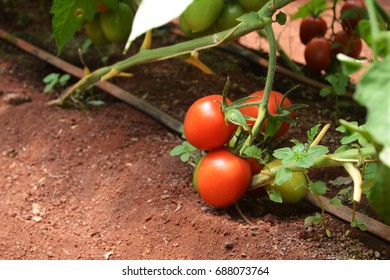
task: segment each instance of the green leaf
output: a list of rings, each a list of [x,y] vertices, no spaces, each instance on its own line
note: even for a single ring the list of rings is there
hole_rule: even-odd
[[[349,83],[350,78],[346,74],[340,72],[333,74],[329,74],[325,76],[325,80],[326,80],[332,85],[333,89],[337,95],[344,95],[346,91],[346,89]]]
[[[279,117],[273,116],[272,115],[268,117],[267,123],[265,129],[265,138],[271,137],[275,135],[278,131],[282,123],[282,122]]]
[[[326,88],[322,88],[320,91],[320,95],[321,97],[325,97],[332,93],[332,89],[329,87],[324,87]]]
[[[381,62],[376,61],[372,64],[371,68],[365,73],[357,85],[354,97],[357,102],[367,108],[367,121],[364,127],[370,134],[376,142],[384,146],[390,146],[390,112],[389,114],[390,102],[390,57],[386,57]]]
[[[326,235],[329,237],[331,237],[331,233],[329,229],[327,227],[326,230]]]
[[[368,180],[375,179],[376,175],[377,165],[377,163],[368,163],[364,170],[363,177],[364,180]]]
[[[363,221],[359,220],[356,220],[351,222],[351,227],[358,227],[360,230],[365,231],[367,230],[367,227]]]
[[[286,23],[287,19],[287,15],[285,13],[281,12],[279,12],[276,16],[276,23],[277,21],[280,25],[284,25]]]
[[[371,189],[367,194],[367,197],[371,205],[380,216],[384,219],[385,223],[390,225],[390,189],[389,185],[390,179],[390,167],[387,166],[381,163],[378,163],[376,175],[376,180],[374,185]]]
[[[187,162],[190,158],[191,154],[189,153],[184,153],[180,155],[180,160],[183,162]]]
[[[304,223],[306,225],[312,223],[314,218],[312,217],[314,216],[309,216],[305,218]]]
[[[292,171],[291,169],[282,167],[283,168],[279,168],[276,174],[274,183],[278,186],[282,185],[285,182],[291,179],[292,177]]]
[[[309,184],[309,189],[315,194],[321,196],[325,194],[327,190],[326,184],[325,183],[321,181],[316,181],[318,182],[310,183]]]
[[[261,149],[253,145],[252,145],[248,147],[244,150],[244,154],[252,158],[258,159],[262,158],[261,157],[262,152]]]
[[[311,158],[312,159],[317,158],[315,157],[320,157],[327,154],[329,151],[329,149],[325,146],[319,145],[315,145],[310,147],[307,152],[307,156]]]
[[[313,224],[317,225],[317,224],[321,223],[322,219],[322,217],[320,213],[316,212],[313,218]]]
[[[315,125],[314,127],[310,128],[310,129],[307,133],[308,143],[314,142],[313,141],[318,132],[321,125],[319,124]]]
[[[342,204],[340,199],[335,197],[336,198],[332,198],[329,202],[331,205],[336,206],[340,206]]]
[[[314,15],[317,16],[322,12],[327,9],[327,5],[326,0],[315,0],[311,1],[308,1],[308,3],[300,7],[296,13],[292,15],[292,19],[296,19]]]
[[[275,158],[282,159],[289,158],[293,156],[294,156],[294,154],[291,148],[287,147],[283,147],[285,148],[281,148],[274,151],[273,155]]]
[[[179,146],[175,146],[170,152],[170,156],[176,156],[181,155],[184,151],[185,153],[185,147],[182,145],[177,145]]]
[[[237,109],[227,109],[227,110],[225,113],[225,117],[227,121],[237,125],[241,127],[246,131],[250,131],[251,129],[247,123],[245,118],[243,114]]]
[[[279,191],[275,189],[271,188],[270,188],[268,189],[267,190],[268,194],[271,201],[279,203],[282,203],[283,202],[282,197]]]
[[[54,0],[52,7],[50,12],[54,15],[52,21],[52,27],[54,36],[58,50],[60,54],[64,47],[71,39],[76,31],[80,30],[81,27],[85,20],[92,21],[93,17],[97,11],[97,4],[96,0]]]

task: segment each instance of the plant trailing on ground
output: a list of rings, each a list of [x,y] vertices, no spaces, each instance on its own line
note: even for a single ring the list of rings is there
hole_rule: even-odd
[[[182,160],[189,160],[196,147],[204,150],[196,171],[194,181],[202,197],[213,206],[224,207],[233,204],[247,191],[262,188],[266,189],[271,199],[277,202],[297,201],[284,191],[286,183],[296,181],[301,186],[300,193],[293,194],[300,199],[306,190],[319,197],[327,192],[327,182],[312,181],[308,174],[310,169],[337,166],[343,167],[353,180],[353,204],[358,203],[365,192],[373,208],[390,224],[390,189],[388,183],[390,179],[390,122],[388,111],[390,107],[390,81],[390,47],[389,16],[372,0],[366,0],[363,8],[359,7],[358,22],[355,26],[350,12],[335,16],[332,23],[330,38],[324,38],[323,28],[313,33],[307,43],[308,48],[312,41],[321,39],[334,47],[323,52],[332,60],[318,67],[318,71],[326,69],[331,88],[322,94],[333,92],[342,95],[346,77],[356,70],[363,69],[365,73],[357,84],[354,99],[357,103],[367,108],[367,122],[362,124],[340,120],[340,129],[345,135],[339,148],[331,154],[325,144],[318,144],[329,127],[316,125],[307,133],[307,141],[302,143],[292,139],[293,147],[280,147],[277,137],[283,126],[294,124],[293,111],[304,107],[298,104],[285,103],[288,99],[284,95],[280,100],[274,97],[272,89],[275,70],[277,45],[272,26],[274,22],[284,23],[286,16],[278,10],[293,0],[270,0],[258,11],[248,11],[240,16],[232,27],[225,30],[210,29],[223,9],[222,1],[212,1],[219,5],[213,6],[210,26],[200,26],[187,10],[202,4],[205,17],[208,7],[205,0],[189,1],[167,1],[161,2],[144,0],[135,14],[132,31],[124,48],[125,53],[133,40],[145,33],[144,42],[139,52],[111,65],[99,69],[87,75],[51,104],[63,105],[72,96],[89,88],[99,81],[123,75],[125,71],[135,65],[173,58],[181,58],[207,72],[208,68],[199,60],[198,52],[230,42],[252,31],[264,30],[270,46],[269,65],[265,87],[261,88],[262,98],[250,96],[230,102],[228,98],[228,81],[222,93],[208,98],[208,108],[212,107],[215,126],[210,126],[199,112],[193,116],[190,108],[191,118],[202,118],[201,127],[190,126],[184,128],[188,141],[194,145],[184,144],[173,150],[171,155],[181,155]],[[91,21],[98,13],[98,3],[94,1],[63,1],[55,0],[52,8],[55,37],[60,51],[76,30],[87,21]],[[151,29],[162,25],[181,14],[193,33],[208,31],[197,38],[173,45],[150,49]],[[342,24],[344,29],[359,35],[373,50],[375,56],[370,60],[362,60],[344,50],[333,52],[338,46],[332,42],[337,35],[334,29],[336,22]],[[301,18],[311,15],[318,18],[325,9],[334,9],[339,2],[334,0],[332,6],[328,8],[326,1],[316,0],[301,8],[294,17]],[[209,186],[210,174],[215,171],[222,177],[231,178],[225,182],[221,179],[221,185],[231,187],[236,195],[225,201],[221,201],[225,189]],[[322,205],[322,213],[307,218],[306,222],[321,223],[329,235],[324,217],[324,210],[327,205]],[[215,162],[226,162],[226,168],[233,162],[240,166],[235,172],[222,169]],[[117,9],[118,0],[101,0],[109,9]],[[250,173],[249,159],[262,167],[254,174]],[[153,11],[160,9],[162,4],[167,12],[151,18]],[[328,71],[335,61],[343,71]],[[364,229],[361,222],[352,217],[352,225]],[[254,116],[245,112],[251,106],[258,110]],[[60,20],[65,15],[75,19],[72,23]],[[341,202],[336,196],[330,203],[337,204]],[[221,135],[217,142],[213,138],[216,133]],[[270,108],[271,101],[274,105],[275,111]],[[240,181],[236,176],[246,179]],[[197,131],[192,135],[191,130]]]

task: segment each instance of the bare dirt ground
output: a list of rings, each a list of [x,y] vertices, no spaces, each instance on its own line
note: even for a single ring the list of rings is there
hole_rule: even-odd
[[[327,214],[328,225],[333,237],[328,238],[319,226],[304,226],[304,218],[319,210],[304,202],[290,205],[280,205],[263,200],[256,200],[245,197],[239,204],[253,224],[249,225],[240,217],[235,208],[215,209],[206,205],[192,189],[192,166],[169,156],[169,151],[183,140],[178,135],[128,105],[103,95],[106,106],[81,110],[60,108],[46,105],[54,96],[43,93],[43,77],[58,70],[26,54],[0,40],[0,259],[351,259],[390,259],[390,245],[371,235],[351,228],[348,224]],[[221,91],[228,75],[232,79],[231,94],[233,99],[251,92],[264,85],[265,70],[243,59],[219,50],[206,51],[203,59],[217,74],[213,76],[207,76],[191,66],[177,60],[172,60],[134,67],[131,71],[136,77],[128,80],[116,79],[115,83],[182,121],[188,105],[199,97]],[[308,109],[296,113],[300,124],[289,131],[287,138],[303,138],[302,132],[317,123],[325,123],[332,119],[332,100],[320,99],[316,90],[303,86],[298,93],[292,96],[293,101],[311,105]],[[25,35],[26,29],[10,23],[8,14],[0,20],[0,27],[19,35]],[[283,92],[297,83],[278,74],[274,88]],[[313,174],[325,180],[331,179],[343,174],[339,169],[333,169]],[[181,39],[160,29],[157,42],[171,43]],[[335,145],[340,137],[333,129],[323,140],[330,145]],[[361,109],[349,108],[342,117],[363,118]],[[29,102],[14,105],[10,93],[29,97]],[[40,36],[36,27],[26,31],[39,41]],[[85,58],[98,66],[93,50]],[[77,55],[68,51],[68,58],[78,64]]]

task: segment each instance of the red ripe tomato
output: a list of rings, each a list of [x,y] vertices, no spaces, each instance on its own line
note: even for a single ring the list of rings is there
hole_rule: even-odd
[[[306,46],[304,53],[305,60],[308,67],[314,70],[318,71],[325,70],[330,64],[332,59],[331,46],[330,42],[325,38],[321,38],[317,37],[312,39]]]
[[[302,43],[306,45],[312,38],[317,37],[323,37],[325,34],[327,30],[327,25],[324,19],[319,17],[315,17],[309,16],[304,18],[303,18],[300,24],[300,39]]]
[[[251,179],[251,169],[248,161],[232,153],[227,148],[223,147],[208,153],[202,160],[199,165],[197,172],[197,183],[200,196],[210,205],[216,207],[226,207],[232,205],[242,197],[250,183]]]
[[[284,95],[282,93],[275,91],[271,91],[268,103],[268,110],[270,114],[277,114],[277,108],[280,108],[280,103]],[[257,118],[258,114],[258,106],[247,106],[240,108],[241,113],[245,115],[253,118]],[[263,90],[252,93],[250,96],[256,96],[245,102],[258,102],[262,100],[264,94]],[[276,138],[281,136],[286,133],[289,127],[289,123],[283,122],[280,127],[278,132],[275,135]],[[286,97],[283,102],[282,107],[287,107],[291,105],[291,101]],[[255,122],[255,121],[247,120],[247,124],[252,128]],[[263,123],[262,131],[265,132],[266,127],[267,123],[267,119]],[[291,111],[290,115],[291,119],[293,117],[293,113]]]
[[[188,142],[198,149],[209,150],[224,146],[228,141],[237,128],[237,126],[231,123],[227,124],[223,113],[221,109],[222,97],[223,96],[215,94],[216,95],[211,95],[201,98],[192,104],[186,114],[184,122],[184,134]],[[228,104],[232,102],[227,99]]]
[[[253,158],[248,158],[247,161],[249,162],[251,169],[252,175],[254,175],[258,173],[262,170],[263,167],[259,164],[257,160]]]
[[[356,27],[358,23],[363,16],[363,10],[367,8],[366,7],[364,1],[365,0],[347,0],[342,7],[340,12],[342,25],[347,29],[350,30],[354,30]]]
[[[334,49],[333,48],[334,53],[343,53],[351,57],[355,58],[359,57],[360,54],[362,50],[362,42],[359,36],[355,33],[348,31],[343,30],[338,32],[334,35],[333,43]]]

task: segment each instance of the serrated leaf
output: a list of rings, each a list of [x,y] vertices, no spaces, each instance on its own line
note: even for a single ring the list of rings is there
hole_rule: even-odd
[[[317,224],[321,223],[322,219],[322,217],[320,213],[316,212],[313,218],[313,224],[317,225]]]
[[[182,145],[177,145],[179,146],[175,146],[170,152],[170,156],[177,156],[182,154],[185,150],[184,146]]]
[[[340,206],[342,204],[340,199],[335,197],[336,198],[332,198],[329,202],[331,205],[336,206]]]
[[[85,20],[92,21],[93,17],[97,11],[97,4],[96,0],[54,0],[50,12],[54,15],[52,21],[52,27],[54,36],[58,50],[58,54],[62,51],[64,47],[70,40],[73,37],[74,33],[80,29]]]
[[[304,223],[304,224],[308,224],[312,223],[314,218],[312,217],[314,216],[309,216],[305,218]]]
[[[388,57],[379,62],[377,61],[373,63],[371,67],[363,76],[357,85],[354,97],[357,102],[367,108],[367,121],[364,127],[370,134],[374,138],[376,142],[384,146],[390,146],[390,115],[389,111],[390,105],[390,58]]]
[[[315,125],[314,127],[310,128],[310,129],[307,133],[308,142],[311,143],[314,139],[318,132],[321,125],[319,124]]]
[[[292,171],[291,169],[282,167],[283,168],[279,168],[276,174],[275,178],[274,183],[279,186],[283,184],[285,182],[292,178]]]
[[[165,1],[157,0],[143,0],[140,5],[135,15],[133,23],[132,30],[125,47],[125,52],[127,51],[133,41],[147,31],[165,24],[178,17],[182,14],[187,7],[191,4],[193,0],[163,0]]]
[[[325,80],[326,80],[331,84],[333,89],[337,95],[344,95],[346,91],[346,89],[349,83],[350,78],[346,74],[340,72],[333,74],[329,74],[325,76]]]
[[[183,162],[187,162],[189,159],[191,155],[190,153],[184,153],[180,155],[180,160]]]
[[[282,197],[279,191],[275,189],[271,188],[270,188],[268,189],[267,190],[268,194],[271,201],[278,203],[282,203],[283,202]]]
[[[248,147],[244,150],[244,154],[252,158],[259,159],[261,158],[261,153],[262,155],[261,149],[253,145],[252,145]]]
[[[322,196],[326,193],[327,189],[326,184],[324,182],[320,181],[317,181],[313,183],[309,183],[309,188],[313,193],[317,195]]]
[[[283,147],[285,148],[281,148],[274,151],[273,155],[275,158],[282,159],[293,156],[294,154],[291,148],[287,147]]]
[[[307,152],[308,157],[309,157],[313,159],[316,157],[320,157],[327,154],[329,151],[329,149],[325,146],[319,145],[315,145],[310,147]]]
[[[358,227],[360,230],[365,231],[367,230],[367,227],[363,221],[359,220],[356,220],[351,222],[351,227]]]
[[[318,15],[323,11],[327,9],[327,5],[326,0],[314,0],[312,1],[308,1],[308,3],[300,7],[296,13],[292,15],[292,19],[296,19],[305,17],[307,16]]]

